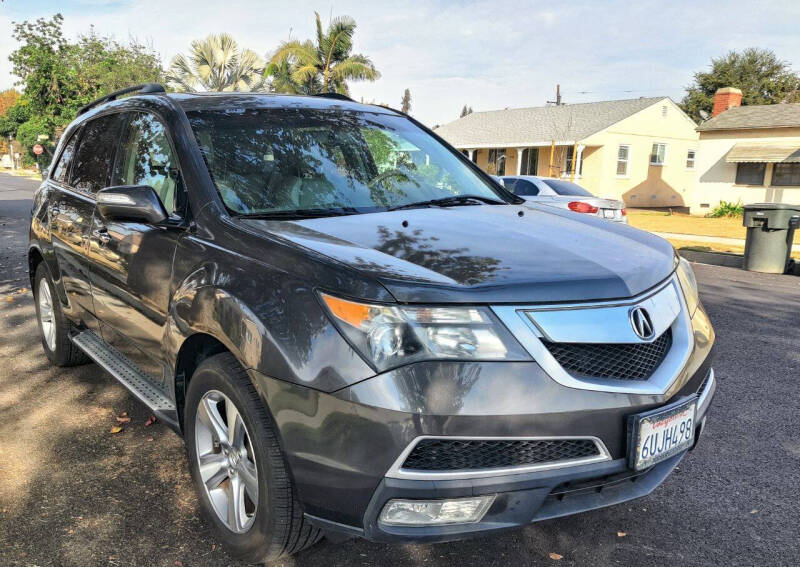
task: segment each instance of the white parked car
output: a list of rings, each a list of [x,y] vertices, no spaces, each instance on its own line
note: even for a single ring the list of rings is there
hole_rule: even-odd
[[[509,191],[523,198],[527,201],[567,209],[577,213],[592,214],[611,221],[628,223],[625,204],[620,200],[595,197],[592,193],[574,182],[558,179],[534,176],[505,176],[497,178]]]

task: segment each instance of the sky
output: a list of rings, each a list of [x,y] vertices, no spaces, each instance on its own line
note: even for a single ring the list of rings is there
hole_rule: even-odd
[[[186,52],[191,41],[211,33],[230,32],[242,47],[250,48],[265,57],[287,38],[306,39],[314,34],[314,10],[327,22],[331,15],[349,15],[357,20],[354,51],[369,56],[383,76],[375,83],[351,83],[352,98],[399,107],[404,88],[412,92],[412,115],[429,126],[455,121],[465,103],[476,111],[543,105],[554,98],[556,85],[560,83],[564,102],[571,103],[665,95],[679,102],[695,71],[709,69],[710,60],[733,49],[752,47],[769,48],[800,71],[800,3],[796,0],[727,0],[723,2],[683,1],[535,1],[485,0],[385,2],[374,0],[264,2],[236,0],[4,0],[0,5],[0,90],[16,83],[7,57],[17,45],[11,37],[11,22],[63,14],[65,34],[71,38],[91,30],[124,41],[133,36],[158,52],[165,68],[176,53]]]

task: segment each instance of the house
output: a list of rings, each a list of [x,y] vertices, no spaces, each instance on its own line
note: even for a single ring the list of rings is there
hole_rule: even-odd
[[[597,195],[622,199],[631,207],[686,207],[693,186],[698,134],[695,123],[667,96],[624,100],[475,112],[437,128],[435,132],[461,151],[482,168],[493,175],[526,174],[573,179]]]
[[[699,139],[697,159],[697,181],[690,207],[692,214],[706,214],[722,201],[747,203],[762,202],[800,203],[800,104],[786,104],[741,106],[742,95],[741,90],[729,87],[718,90],[715,94],[712,117],[698,127]]]

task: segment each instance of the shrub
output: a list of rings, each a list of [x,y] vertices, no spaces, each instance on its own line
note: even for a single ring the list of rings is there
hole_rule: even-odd
[[[736,203],[724,201],[720,201],[719,205],[712,210],[707,216],[715,218],[724,217],[742,217],[744,212],[742,201],[737,201]]]

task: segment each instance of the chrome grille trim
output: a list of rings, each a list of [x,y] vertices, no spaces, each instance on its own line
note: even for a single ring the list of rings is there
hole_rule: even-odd
[[[583,390],[650,395],[662,395],[667,392],[686,364],[694,347],[692,324],[677,277],[674,275],[657,287],[628,300],[599,302],[588,304],[568,304],[492,306],[492,310],[534,359],[551,378],[563,386]],[[668,317],[675,311],[674,320],[665,326],[661,319],[656,326],[672,329],[672,346],[661,364],[647,381],[628,381],[593,377],[573,376],[560,365],[542,342],[541,338],[552,340],[578,335],[585,342],[646,342],[633,335],[627,316],[628,310],[633,306],[645,304],[652,307],[654,298],[660,294],[669,294],[678,304],[672,309],[667,303],[663,309],[656,303],[657,309]],[[548,314],[546,329],[534,322],[530,314],[534,317],[540,312]],[[559,327],[558,311],[566,314],[563,328]],[[587,322],[583,328],[580,324],[582,320]]]
[[[449,480],[492,477],[558,469],[602,462],[612,460],[611,455],[604,444],[599,438],[592,436],[563,436],[527,437],[485,437],[463,436],[419,436],[410,443],[397,458],[385,475],[388,478],[419,480]],[[450,471],[423,471],[403,469],[402,466],[408,456],[419,442],[426,439],[465,440],[470,441],[543,441],[566,440],[590,440],[594,442],[598,451],[597,455],[575,459],[554,461],[550,462],[504,468]]]

